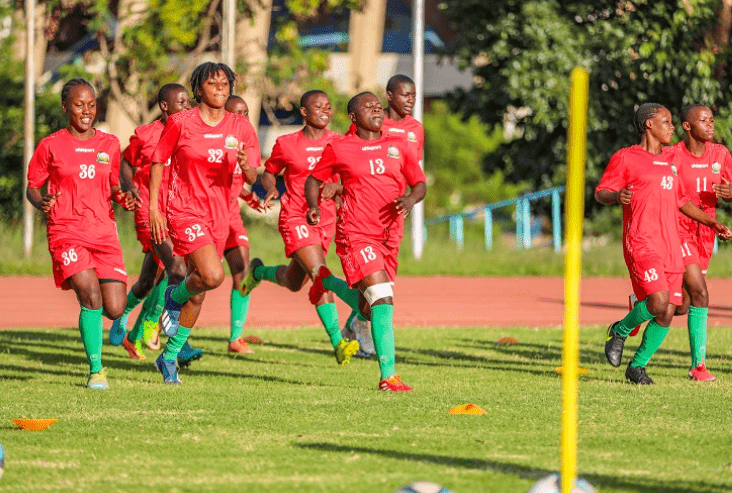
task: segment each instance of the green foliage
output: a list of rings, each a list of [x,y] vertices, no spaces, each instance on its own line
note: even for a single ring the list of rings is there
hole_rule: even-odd
[[[716,11],[722,4],[715,0],[643,1],[610,3],[593,0],[562,2],[558,0],[498,0],[490,2],[479,0],[447,0],[439,4],[457,32],[449,52],[458,56],[463,67],[473,66],[478,82],[473,89],[457,91],[451,96],[451,104],[467,116],[478,115],[488,124],[500,123],[517,108],[528,108],[529,115],[518,118],[518,137],[504,144],[486,159],[486,169],[504,169],[508,180],[529,179],[537,187],[564,183],[566,176],[566,136],[569,108],[569,73],[574,66],[583,66],[590,71],[590,87],[587,150],[587,209],[598,208],[591,194],[613,152],[638,142],[632,127],[635,105],[650,101],[664,103],[676,116],[686,104],[700,102],[718,110],[717,127],[719,136],[728,143],[732,137],[732,105],[725,93],[729,82],[724,68],[730,60],[730,51],[715,44],[712,37],[717,22]]]

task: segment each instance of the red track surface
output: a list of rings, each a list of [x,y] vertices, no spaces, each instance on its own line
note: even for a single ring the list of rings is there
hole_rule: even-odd
[[[405,327],[541,327],[562,326],[564,317],[563,292],[563,278],[494,278],[398,277],[395,289],[395,325]],[[0,277],[0,328],[77,327],[79,309],[73,292],[57,290],[50,277]],[[319,325],[317,315],[307,300],[306,287],[299,293],[292,293],[265,281],[253,294],[247,325],[251,327],[294,327]],[[616,278],[587,278],[582,281],[580,320],[582,325],[603,325],[620,318],[626,313],[630,284],[628,280]],[[197,327],[229,327],[229,283],[221,287],[208,294]],[[708,279],[712,307],[709,313],[709,325],[732,326],[732,303],[726,294],[732,292],[732,280]],[[675,319],[674,325],[685,326],[685,317]],[[344,320],[348,310],[339,302],[341,316]]]

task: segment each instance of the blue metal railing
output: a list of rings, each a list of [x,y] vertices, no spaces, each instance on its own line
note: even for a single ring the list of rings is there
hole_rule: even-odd
[[[478,207],[470,211],[452,214],[425,221],[423,235],[427,240],[427,226],[447,221],[449,222],[450,237],[455,241],[458,249],[462,250],[464,245],[464,229],[463,224],[465,219],[475,220],[482,211],[484,215],[484,228],[485,246],[487,250],[491,250],[493,246],[493,210],[516,205],[516,249],[530,249],[534,230],[540,227],[540,221],[532,226],[530,205],[531,201],[551,196],[552,200],[552,222],[554,251],[561,251],[561,203],[560,194],[566,190],[564,186],[552,188],[530,193]]]

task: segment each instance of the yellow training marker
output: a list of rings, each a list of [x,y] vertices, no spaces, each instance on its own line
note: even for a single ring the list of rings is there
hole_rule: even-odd
[[[495,344],[504,345],[511,345],[518,344],[518,342],[515,338],[511,337],[504,337],[495,342],[497,343]]]
[[[487,411],[475,404],[465,404],[454,407],[447,412],[450,414],[480,415],[487,414]]]
[[[57,419],[13,419],[12,422],[21,428],[30,430],[35,431],[40,431],[45,429],[49,427],[57,421]]]
[[[579,375],[586,374],[590,373],[590,370],[581,367],[577,367],[577,372]],[[560,366],[555,368],[555,372],[561,374],[563,373],[563,368],[564,367]]]

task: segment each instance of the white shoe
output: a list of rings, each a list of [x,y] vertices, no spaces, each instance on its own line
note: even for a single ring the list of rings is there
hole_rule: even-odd
[[[375,354],[375,349],[370,326],[369,321],[362,321],[357,317],[353,317],[348,330],[359,343],[360,349],[355,355],[355,356],[363,358],[369,358]]]

